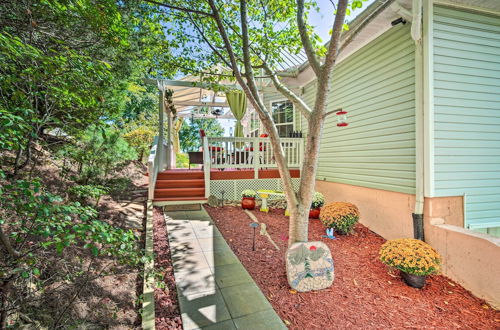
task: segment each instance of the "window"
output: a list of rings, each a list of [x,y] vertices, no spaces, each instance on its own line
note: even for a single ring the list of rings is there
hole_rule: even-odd
[[[294,117],[293,104],[289,101],[280,101],[271,103],[272,113],[273,120],[277,128],[280,137],[289,137],[292,132],[294,128],[293,123],[293,115]]]
[[[257,112],[255,111],[251,113],[250,118],[250,131],[249,136],[252,137],[257,137],[259,136],[260,120]]]

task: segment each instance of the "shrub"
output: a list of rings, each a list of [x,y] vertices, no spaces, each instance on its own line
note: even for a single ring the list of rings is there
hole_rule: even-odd
[[[241,194],[243,198],[244,197],[248,197],[255,198],[256,194],[257,193],[253,190],[247,189],[248,190],[243,190]]]
[[[78,186],[71,187],[68,192],[70,196],[77,200],[84,202],[89,198],[94,199],[95,203],[94,204],[96,208],[99,202],[102,195],[106,194],[109,190],[105,187],[100,185],[76,185]]]
[[[344,235],[350,233],[354,225],[358,222],[359,218],[359,210],[354,204],[345,202],[334,202],[328,204],[322,208],[320,215],[320,219],[323,224],[328,227],[333,228],[336,232]]]
[[[318,192],[314,192],[312,200],[311,207],[313,209],[320,208],[324,205],[325,201],[324,196],[323,194]]]
[[[380,260],[385,264],[407,273],[421,276],[433,274],[438,272],[441,258],[434,248],[422,241],[410,238],[406,238],[404,239],[398,239],[390,240],[383,244],[379,252]]]

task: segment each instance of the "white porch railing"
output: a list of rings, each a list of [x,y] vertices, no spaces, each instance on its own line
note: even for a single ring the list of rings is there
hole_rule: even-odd
[[[165,163],[164,159],[166,154],[166,146],[165,141],[163,144],[159,144],[159,138],[157,135],[154,139],[153,145],[151,149],[147,164],[148,168],[148,200],[154,200],[154,194],[156,182],[157,177],[158,173],[164,169]]]
[[[204,156],[209,163],[211,168],[253,168],[257,177],[259,168],[277,168],[272,145],[269,138],[261,138],[257,137],[253,138],[227,137],[207,137],[204,146]],[[302,165],[304,150],[304,140],[301,138],[280,138],[287,163],[290,168],[298,168]]]

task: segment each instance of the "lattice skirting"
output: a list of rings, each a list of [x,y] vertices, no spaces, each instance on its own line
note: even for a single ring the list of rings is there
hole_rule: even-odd
[[[222,198],[222,191],[224,191],[224,200],[241,200],[241,192],[246,189],[258,190],[262,189],[283,191],[283,186],[282,181],[279,177],[275,179],[252,179],[230,180],[210,180],[210,194],[218,198]],[[292,178],[292,181],[295,191],[298,191],[300,182],[300,178]]]

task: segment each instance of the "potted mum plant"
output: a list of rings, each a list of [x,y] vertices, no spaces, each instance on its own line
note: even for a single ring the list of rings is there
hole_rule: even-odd
[[[248,209],[252,210],[254,209],[256,204],[255,203],[256,192],[253,190],[248,189],[243,191],[242,192],[242,196],[241,205],[243,209]]]
[[[324,197],[324,195],[318,192],[314,192],[311,205],[311,208],[309,212],[309,218],[316,219],[318,219],[320,214],[320,210],[323,206],[325,202]]]
[[[339,234],[345,235],[349,234],[352,230],[354,226],[359,220],[359,210],[354,204],[345,202],[334,202],[328,204],[321,209],[320,216],[319,218],[324,225],[335,230]]]
[[[427,276],[438,272],[441,258],[437,251],[425,242],[416,239],[408,238],[398,239],[390,240],[383,244],[379,253],[380,260],[385,264],[401,271],[401,276],[406,284],[415,288],[422,288],[425,284]]]

